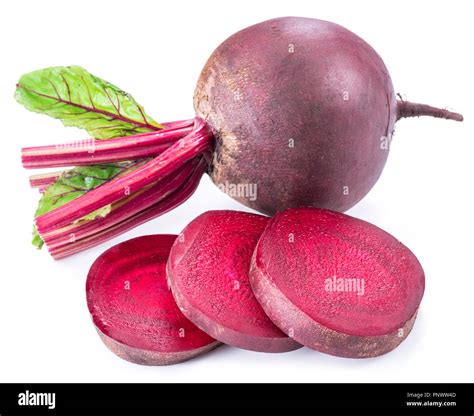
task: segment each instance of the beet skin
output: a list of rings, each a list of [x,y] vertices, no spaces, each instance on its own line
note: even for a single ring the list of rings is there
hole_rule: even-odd
[[[250,274],[250,281],[255,294],[267,314],[278,327],[301,344],[322,352],[343,357],[359,358],[374,357],[390,351],[399,345],[410,333],[424,292],[424,274],[420,264],[412,252],[388,233],[366,222],[340,213],[313,208],[289,209],[275,216],[271,221],[262,235],[254,252]]]
[[[265,352],[280,352],[291,351],[302,346],[284,334],[271,322],[253,295],[248,276],[251,258],[256,244],[269,219],[259,215],[234,211],[209,211],[196,218],[182,232],[172,247],[168,262],[167,275],[172,291],[177,303],[184,315],[206,333],[224,343],[249,350]]]
[[[341,26],[334,23],[310,18],[286,17],[262,22],[239,31],[222,43],[209,58],[199,78],[194,96],[196,114],[206,120],[216,136],[216,149],[210,169],[210,176],[216,185],[242,203],[263,213],[270,214],[292,207],[311,206],[344,212],[358,202],[372,187],[379,177],[385,164],[395,123],[398,118],[423,115],[462,120],[461,115],[428,106],[401,101],[397,102],[390,76],[382,59],[363,39]],[[257,186],[257,198],[249,198],[248,194],[232,192],[234,185]]]
[[[110,350],[120,357],[135,363],[149,365],[165,365],[178,363],[197,356],[218,346],[218,342],[200,330],[181,313],[168,288],[166,278],[166,264],[171,247],[177,236],[171,235],[150,235],[132,239],[114,246],[102,254],[93,264],[88,275],[86,287],[88,307],[94,324],[102,340]]]

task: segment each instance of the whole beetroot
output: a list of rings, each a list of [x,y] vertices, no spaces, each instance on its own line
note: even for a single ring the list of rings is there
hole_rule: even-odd
[[[256,184],[259,196],[254,200],[238,195],[234,197],[244,204],[264,213],[271,214],[290,207],[311,206],[343,211],[349,209],[368,193],[379,177],[386,162],[395,122],[402,117],[425,115],[462,120],[460,115],[423,105],[397,101],[390,76],[383,61],[370,45],[353,33],[341,26],[327,21],[296,17],[284,17],[263,22],[247,28],[231,36],[216,49],[207,62],[200,76],[194,96],[194,104],[197,115],[205,119],[214,131],[217,143],[210,171],[211,179],[217,184]]]
[[[368,193],[379,177],[387,159],[395,123],[400,118],[424,115],[461,121],[462,115],[428,106],[397,100],[388,71],[379,55],[361,38],[339,25],[321,20],[296,17],[283,17],[253,25],[231,36],[214,51],[203,69],[194,94],[194,104],[197,116],[194,120],[157,124],[124,92],[111,85],[95,101],[92,95],[85,102],[71,103],[75,88],[86,78],[99,93],[105,82],[77,67],[51,68],[25,75],[17,85],[16,98],[30,109],[61,118],[64,114],[57,110],[68,106],[86,120],[89,112],[100,119],[101,137],[118,128],[141,133],[108,141],[94,141],[94,152],[89,152],[89,146],[48,146],[23,149],[23,164],[29,168],[110,163],[115,168],[117,162],[138,160],[132,169],[112,176],[103,184],[60,206],[49,202],[57,195],[49,191],[36,219],[37,238],[45,243],[55,258],[63,257],[99,243],[176,207],[189,197],[196,188],[203,173],[207,172],[219,188],[242,203],[263,213],[270,214],[292,207],[309,206],[341,211],[349,209]],[[57,178],[43,175],[32,178],[32,183],[43,189]],[[129,103],[118,106],[110,95],[109,90]],[[69,117],[64,122],[88,128],[88,124]],[[112,203],[120,207],[104,217]],[[58,180],[68,182],[70,172]],[[82,218],[94,219],[83,223]]]

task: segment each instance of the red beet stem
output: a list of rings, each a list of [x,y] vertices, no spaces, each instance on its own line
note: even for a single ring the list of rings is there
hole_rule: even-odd
[[[29,177],[30,186],[33,188],[39,188],[40,190],[45,189],[50,185],[54,183],[57,179],[63,172],[64,171],[56,171],[54,172],[50,172],[41,174],[33,175]]]
[[[193,128],[192,124],[181,122],[175,122],[174,126],[157,132],[145,133],[108,140],[89,139],[71,143],[22,148],[22,162],[24,167],[29,169],[36,168],[42,168],[86,165],[136,159],[153,156],[157,156],[178,140],[190,133]]]
[[[198,187],[201,177],[205,170],[207,165],[202,158],[200,162],[187,182],[178,190],[154,205],[128,218],[123,221],[103,230],[82,239],[61,247],[48,249],[53,258],[57,260],[100,244],[148,221],[164,214],[185,202],[194,192]]]
[[[464,117],[458,113],[452,112],[446,109],[442,109],[434,107],[424,104],[414,103],[406,101],[397,101],[397,120],[402,118],[424,116],[428,116],[432,117],[452,120],[462,122]]]
[[[161,125],[165,126],[165,129],[173,129],[187,127],[191,127],[195,124],[195,119],[187,119],[185,120],[181,120],[168,122],[164,123],[160,123]]]
[[[78,240],[96,233],[114,225],[146,209],[162,200],[182,187],[189,179],[201,162],[199,158],[186,163],[174,174],[168,176],[149,187],[141,190],[130,196],[123,201],[119,201],[118,205],[112,207],[112,211],[104,217],[99,217],[91,221],[74,223],[60,229],[56,229],[42,235],[43,240],[50,249],[60,247],[68,244],[73,240]]]
[[[190,160],[206,151],[212,145],[213,136],[202,119],[196,118],[195,125],[193,131],[172,145],[160,155],[133,171],[123,176],[116,178],[70,202],[36,218],[36,225],[40,236],[48,232],[71,223],[107,205],[115,202],[155,182],[171,173]]]

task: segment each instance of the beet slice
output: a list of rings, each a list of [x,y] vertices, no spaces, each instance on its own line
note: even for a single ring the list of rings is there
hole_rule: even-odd
[[[279,328],[300,343],[313,349],[341,357],[361,358],[378,356],[390,351],[399,345],[411,331],[424,290],[424,275],[422,267],[413,253],[391,235],[369,223],[343,214],[321,209],[301,208],[288,210],[278,214],[271,220],[256,247],[252,260],[250,281],[255,294],[266,313]]]
[[[168,280],[177,303],[184,315],[204,331],[220,341],[230,345],[254,351],[269,352],[285,352],[302,347],[278,329],[269,319],[255,298],[251,289],[248,275],[252,254],[256,244],[269,219],[259,215],[234,211],[208,211],[192,221],[183,231],[172,247],[168,262]]]
[[[109,349],[121,358],[135,363],[147,365],[165,365],[178,363],[187,360],[217,347],[220,343],[200,330],[181,313],[173,298],[166,281],[166,264],[171,247],[176,238],[176,235],[149,235],[132,239],[119,244],[105,251],[93,264],[89,272],[86,285],[87,303],[94,324],[102,340]]]

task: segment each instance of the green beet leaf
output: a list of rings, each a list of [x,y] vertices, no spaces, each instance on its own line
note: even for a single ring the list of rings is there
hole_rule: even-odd
[[[138,104],[132,96],[113,85],[91,74],[81,67],[77,66],[69,66],[67,67],[53,67],[35,71],[24,75],[19,80],[15,93],[16,100],[31,111],[42,113],[61,120],[67,126],[72,126],[85,129],[95,139],[107,139],[162,129],[163,127],[146,114],[142,106]]]

